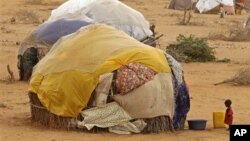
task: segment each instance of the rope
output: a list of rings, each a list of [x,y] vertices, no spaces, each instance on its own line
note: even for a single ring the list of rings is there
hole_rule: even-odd
[[[31,107],[32,106],[36,108],[43,109],[47,109],[44,107],[38,106],[31,103]]]

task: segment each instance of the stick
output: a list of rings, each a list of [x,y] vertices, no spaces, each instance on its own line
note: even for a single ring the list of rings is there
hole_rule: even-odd
[[[142,42],[148,39],[149,37],[148,36],[144,38],[139,41]]]
[[[215,86],[220,85],[225,83],[229,83],[232,82],[232,79],[228,79],[214,84]]]
[[[185,8],[184,12],[183,21],[182,20],[183,24],[186,24],[186,19],[185,21],[186,17],[187,10]]]
[[[154,39],[156,40],[162,37],[164,34],[162,34],[157,37]]]
[[[190,23],[191,17],[192,19],[192,13],[191,9],[188,13],[189,15],[188,14],[188,19],[186,23]]]
[[[7,66],[7,70],[10,76],[10,80],[11,82],[15,80],[14,79],[13,71],[11,71],[9,64]]]

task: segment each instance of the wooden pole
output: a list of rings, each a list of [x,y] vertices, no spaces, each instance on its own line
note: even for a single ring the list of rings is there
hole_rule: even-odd
[[[7,70],[10,76],[10,80],[12,83],[15,79],[14,78],[13,72],[10,68],[9,63],[7,66]]]

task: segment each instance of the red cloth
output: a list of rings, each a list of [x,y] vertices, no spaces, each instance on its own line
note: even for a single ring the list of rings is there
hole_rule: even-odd
[[[235,13],[235,11],[234,6],[225,6],[224,4],[223,8],[224,10],[227,14],[231,14],[234,15]]]
[[[225,115],[224,123],[228,125],[231,125],[233,121],[233,112],[231,107],[230,107],[228,108],[227,109]]]
[[[237,3],[245,3],[245,0],[236,0]]]

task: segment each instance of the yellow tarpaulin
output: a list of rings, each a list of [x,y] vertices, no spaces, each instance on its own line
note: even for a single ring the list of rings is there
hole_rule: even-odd
[[[161,72],[170,73],[170,68],[162,50],[151,47],[148,46],[139,42],[121,31],[115,29],[106,25],[92,25],[86,28],[82,29],[71,35],[64,37],[57,42],[46,56],[35,66],[29,86],[29,91],[36,93],[42,104],[51,112],[59,116],[72,117],[76,117],[79,113],[87,104],[92,92],[98,84],[99,76],[105,73],[110,72],[119,68],[123,65],[125,65],[131,62],[136,62],[144,64],[157,72]]]

